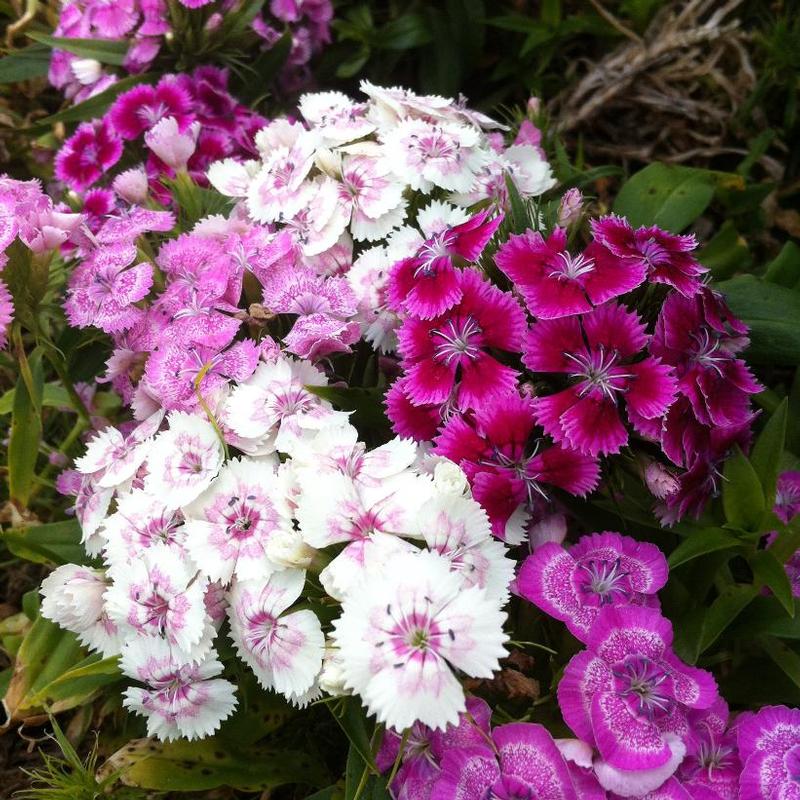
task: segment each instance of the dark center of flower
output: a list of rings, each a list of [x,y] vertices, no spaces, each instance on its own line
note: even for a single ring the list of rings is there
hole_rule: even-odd
[[[580,564],[581,575],[579,576],[580,588],[584,594],[594,596],[593,598],[600,606],[612,603],[617,599],[624,598],[631,594],[628,578],[629,573],[622,568],[621,558],[612,561],[600,559],[588,561]]]
[[[672,701],[665,684],[668,674],[658,663],[643,655],[632,655],[615,665],[613,669],[618,693],[627,700],[635,712],[650,719],[663,714],[669,710]]]

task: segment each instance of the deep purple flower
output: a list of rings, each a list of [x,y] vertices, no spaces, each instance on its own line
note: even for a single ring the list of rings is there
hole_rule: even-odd
[[[124,145],[105,118],[104,119],[79,125],[74,135],[64,142],[55,159],[55,176],[73,189],[79,192],[89,187],[120,159]]]
[[[553,542],[544,543],[524,562],[518,577],[518,592],[548,614],[564,622],[572,633],[583,642],[587,641],[591,627],[603,607],[633,604],[659,607],[656,594],[666,583],[668,572],[666,558],[657,546],[612,532],[586,535],[568,550]]]
[[[167,75],[155,87],[148,85],[139,85],[120,95],[111,107],[108,113],[112,126],[123,139],[136,139],[166,117],[174,117],[182,127],[191,120],[192,107],[190,96],[175,77]]]

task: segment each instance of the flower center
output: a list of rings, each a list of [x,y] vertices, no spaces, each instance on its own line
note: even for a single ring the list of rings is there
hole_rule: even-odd
[[[638,242],[638,247],[643,259],[646,261],[649,266],[656,266],[669,261],[669,257],[666,251],[654,238],[650,237],[645,241]]]
[[[617,681],[617,688],[620,695],[628,699],[634,711],[651,719],[668,711],[672,701],[663,685],[669,674],[657,663],[644,655],[633,655],[615,665],[613,673]]]
[[[612,561],[602,560],[591,560],[579,566],[583,574],[579,577],[581,591],[589,596],[601,606],[613,603],[616,599],[628,597],[631,593],[627,579],[629,573],[621,568],[621,558]]]
[[[614,350],[607,352],[601,344],[598,350],[575,354],[565,352],[564,355],[577,365],[577,371],[570,374],[570,378],[581,379],[585,384],[579,392],[581,397],[596,389],[600,390],[608,399],[614,400],[615,393],[625,390],[622,381],[635,377],[631,374],[618,372],[616,365],[618,358],[618,353]]]
[[[586,258],[582,253],[575,256],[566,251],[562,251],[557,254],[554,264],[551,261],[552,270],[548,277],[564,280],[575,280],[593,271],[595,266],[593,258]]]
[[[454,361],[458,362],[464,357],[474,361],[480,353],[480,342],[475,340],[479,338],[482,332],[481,328],[470,315],[461,320],[450,319],[443,329],[436,329],[431,332],[431,337],[437,337],[442,341],[435,346],[435,356],[449,366]]]
[[[436,259],[444,257],[449,257],[451,254],[450,248],[454,240],[451,229],[449,229],[436,234],[422,245],[417,255],[420,265],[415,269],[414,277],[430,277],[434,275],[436,271],[434,265]]]

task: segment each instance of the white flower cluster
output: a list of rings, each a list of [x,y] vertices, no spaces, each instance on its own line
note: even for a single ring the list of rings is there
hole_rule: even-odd
[[[487,515],[469,495],[464,474],[452,463],[424,455],[411,440],[397,439],[368,452],[347,417],[306,387],[325,384],[325,377],[309,363],[282,357],[261,364],[250,379],[218,397],[215,425],[200,415],[160,412],[125,435],[110,427],[95,436],[76,466],[85,477],[76,507],[88,553],[102,556],[103,569],[66,564],[53,572],[42,585],[44,615],[77,634],[84,644],[108,657],[120,654],[121,670],[138,684],[125,691],[125,706],[147,717],[149,734],[165,739],[209,736],[235,708],[235,686],[220,676],[225,669],[214,646],[225,618],[236,651],[262,684],[301,706],[324,692],[356,692],[382,722],[402,730],[417,720],[436,728],[455,722],[465,707],[463,691],[453,669],[477,677],[490,677],[504,651],[503,611],[514,569],[503,544],[491,537]],[[342,612],[326,636],[313,606],[339,602]],[[225,459],[230,446],[243,455]]]
[[[275,120],[255,136],[261,159],[245,161],[230,158],[211,165],[207,178],[220,193],[241,200],[241,212],[255,222],[272,225],[287,233],[304,258],[322,272],[335,273],[344,265],[354,265],[347,276],[359,301],[360,319],[366,338],[382,350],[392,349],[393,320],[381,297],[392,264],[415,253],[426,239],[468,218],[465,208],[484,201],[507,207],[507,175],[523,197],[538,196],[556,184],[550,167],[537,147],[525,141],[506,147],[499,123],[464,106],[463,102],[436,96],[419,96],[405,89],[379,87],[362,80],[366,102],[358,102],[337,91],[303,95],[299,105],[302,121]],[[415,214],[414,226],[408,210],[422,208],[419,195],[430,196],[425,208]],[[354,242],[364,244],[354,254]]]

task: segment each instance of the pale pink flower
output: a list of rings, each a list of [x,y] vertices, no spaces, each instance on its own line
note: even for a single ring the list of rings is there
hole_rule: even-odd
[[[194,122],[184,131],[180,130],[176,117],[164,117],[144,135],[145,145],[165,164],[173,170],[182,171],[186,169],[187,163],[195,151],[200,130],[200,122]]]

